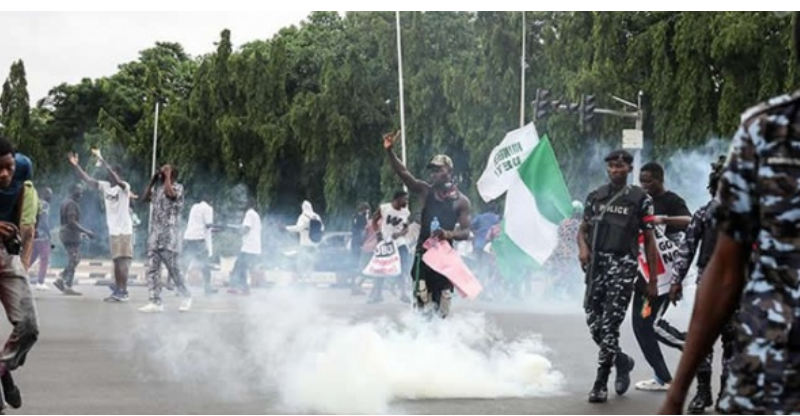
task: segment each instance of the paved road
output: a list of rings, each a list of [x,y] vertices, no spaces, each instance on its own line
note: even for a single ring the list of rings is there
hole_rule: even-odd
[[[308,289],[300,293],[260,290],[248,297],[237,297],[224,293],[211,297],[197,296],[191,313],[178,313],[178,299],[168,291],[165,297],[167,309],[163,314],[149,315],[135,311],[146,299],[145,288],[133,287],[129,304],[105,304],[100,299],[109,292],[103,286],[81,286],[84,297],[66,297],[54,292],[37,292],[42,336],[17,376],[24,393],[24,408],[6,411],[10,414],[187,414],[223,414],[345,412],[424,414],[646,414],[656,412],[663,394],[632,391],[622,398],[613,397],[606,405],[589,405],[585,398],[594,376],[595,347],[588,338],[581,313],[569,304],[549,311],[461,302],[455,305],[453,332],[407,320],[407,307],[392,299],[380,305],[365,305],[363,297],[351,297],[346,291],[330,289]],[[521,384],[497,386],[498,373],[518,374],[520,369],[502,365],[503,355],[483,356],[500,344],[508,355],[514,355],[514,341],[531,334],[539,334],[548,351],[543,354],[565,378],[557,393],[511,398],[390,400],[391,395],[462,391],[469,396],[481,396],[493,388],[513,396]],[[622,346],[638,360],[633,381],[650,377],[626,321]],[[422,380],[403,371],[428,375],[440,386],[420,387]],[[677,312],[676,323],[685,324],[686,307]],[[666,354],[670,364],[676,364],[678,355],[670,351]],[[454,366],[451,357],[468,357]]]

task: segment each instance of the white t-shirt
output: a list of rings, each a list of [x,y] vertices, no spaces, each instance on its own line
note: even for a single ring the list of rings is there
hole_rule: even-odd
[[[113,186],[107,181],[98,181],[98,188],[102,193],[105,204],[106,215],[108,231],[110,236],[128,235],[132,235],[133,231],[133,227],[130,212],[130,185],[124,181],[121,186],[117,185]]]
[[[201,202],[194,204],[190,210],[186,229],[183,236],[184,240],[196,241],[199,240],[205,240],[210,255],[211,247],[212,231],[206,226],[213,224],[213,207],[203,200]]]
[[[248,227],[249,231],[242,236],[242,246],[241,251],[245,253],[254,254],[261,254],[261,233],[262,229],[260,217],[252,207],[246,213],[241,227]]]
[[[381,216],[381,233],[384,239],[388,239],[392,237],[393,234],[401,232],[409,223],[410,212],[407,207],[400,210],[394,208],[391,203],[385,203],[380,206]],[[401,236],[395,240],[398,247],[408,244],[405,236]]]

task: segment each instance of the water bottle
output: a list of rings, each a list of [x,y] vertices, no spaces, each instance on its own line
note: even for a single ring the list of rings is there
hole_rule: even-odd
[[[440,225],[438,218],[439,217],[434,217],[430,225],[430,232],[431,234],[435,231],[441,228]]]

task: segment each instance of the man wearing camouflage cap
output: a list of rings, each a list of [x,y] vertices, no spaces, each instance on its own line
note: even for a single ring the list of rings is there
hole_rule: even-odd
[[[427,166],[430,173],[430,182],[425,182],[414,177],[396,156],[393,150],[394,141],[400,136],[400,131],[384,135],[383,142],[391,167],[411,192],[414,192],[422,203],[421,225],[412,272],[415,282],[415,307],[425,313],[436,314],[443,318],[448,315],[454,286],[447,278],[430,268],[420,259],[425,251],[423,245],[431,236],[452,245],[453,241],[469,240],[470,236],[470,202],[466,196],[462,194],[454,184],[452,179],[453,165],[452,159],[445,155],[435,155]],[[438,222],[439,228],[431,231],[431,224]]]
[[[610,153],[605,159],[608,176],[611,182],[590,192],[584,205],[583,219],[578,235],[579,257],[582,266],[586,272],[587,285],[584,306],[588,324],[592,338],[599,348],[597,376],[588,399],[592,403],[601,403],[607,401],[607,385],[612,366],[616,369],[615,391],[621,396],[628,390],[634,362],[631,357],[623,353],[619,345],[619,330],[631,301],[638,264],[637,259],[639,248],[638,237],[640,230],[644,236],[646,257],[651,276],[656,276],[657,249],[653,229],[654,218],[652,198],[640,187],[627,184],[632,168],[633,156],[623,150],[617,150]],[[648,288],[648,295],[654,298],[657,294],[656,279],[651,279]]]

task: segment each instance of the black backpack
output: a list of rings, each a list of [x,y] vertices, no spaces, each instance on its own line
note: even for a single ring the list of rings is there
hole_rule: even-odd
[[[323,225],[320,219],[316,218],[311,218],[309,226],[309,237],[312,242],[317,243],[321,241],[323,234]]]

